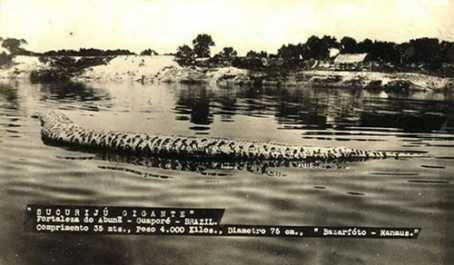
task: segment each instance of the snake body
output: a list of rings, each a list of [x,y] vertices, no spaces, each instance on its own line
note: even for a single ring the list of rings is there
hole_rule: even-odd
[[[222,138],[153,135],[142,133],[133,133],[117,131],[97,130],[85,128],[75,123],[63,113],[58,111],[51,111],[39,116],[42,124],[41,137],[47,142],[75,147],[81,147],[93,149],[99,149],[142,156],[175,157],[188,157],[200,159],[227,159],[252,160],[256,159],[265,160],[294,161],[319,160],[358,160],[409,157],[419,154],[395,152],[370,151],[351,148],[339,147],[330,148],[326,147],[309,147],[271,143],[235,140]]]

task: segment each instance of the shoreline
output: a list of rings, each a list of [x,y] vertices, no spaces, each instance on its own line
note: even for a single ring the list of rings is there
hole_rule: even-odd
[[[136,81],[144,84],[157,82],[168,83],[199,84],[206,84],[215,85],[222,88],[227,88],[235,86],[248,86],[281,87],[306,85],[313,86],[320,86],[334,88],[344,88],[375,89],[399,92],[412,91],[452,91],[454,87],[454,78],[446,78],[415,72],[398,72],[390,73],[367,71],[356,72],[352,71],[318,70],[298,70],[294,71],[286,70],[249,70],[232,67],[204,67],[190,66],[182,67],[175,62],[173,56],[150,56],[131,55],[127,56],[118,56],[101,65],[91,66],[82,69],[79,73],[65,76],[65,72],[59,74],[71,81],[81,82],[100,81]],[[53,68],[48,63],[42,62],[37,56],[16,56],[13,61],[14,65],[7,68],[0,69],[0,79],[30,79],[31,73],[42,72],[52,72]],[[49,82],[49,80],[38,80],[35,82]]]

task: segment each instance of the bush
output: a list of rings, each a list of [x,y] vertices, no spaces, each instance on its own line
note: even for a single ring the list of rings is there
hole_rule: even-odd
[[[81,74],[85,68],[105,64],[114,57],[82,57],[77,60],[73,57],[66,56],[50,57],[46,56],[42,56],[39,60],[43,63],[48,64],[50,68],[42,70],[36,70],[31,72],[30,79],[33,82],[43,82],[66,81],[77,75]]]
[[[11,64],[12,62],[12,56],[7,54],[3,52],[3,53],[0,54],[0,67]]]
[[[250,57],[238,57],[232,60],[232,66],[239,68],[248,69],[259,69],[264,67],[260,58]]]

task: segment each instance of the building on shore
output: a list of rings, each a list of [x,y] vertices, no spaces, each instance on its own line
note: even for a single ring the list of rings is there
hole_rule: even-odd
[[[354,54],[338,54],[334,60],[335,71],[336,70],[358,71],[365,69],[369,69],[370,65],[368,59],[368,54],[366,53],[358,53]]]

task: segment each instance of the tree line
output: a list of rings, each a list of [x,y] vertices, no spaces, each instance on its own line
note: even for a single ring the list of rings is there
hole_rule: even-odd
[[[298,65],[307,60],[326,60],[330,58],[330,51],[337,50],[341,53],[368,53],[369,60],[375,61],[381,63],[388,63],[397,66],[422,65],[427,68],[434,69],[441,67],[443,63],[454,64],[454,42],[442,41],[436,38],[422,38],[412,39],[406,42],[400,43],[367,39],[358,41],[351,37],[345,36],[340,41],[332,36],[326,35],[322,37],[311,36],[304,43],[290,44],[283,45],[277,50],[276,54],[270,54],[264,51],[248,51],[245,57],[256,62],[262,58],[281,58],[286,65]],[[238,54],[236,50],[232,47],[225,47],[217,54],[211,57],[210,48],[216,44],[210,35],[206,34],[199,34],[192,42],[192,47],[186,44],[179,46],[175,55],[179,63],[188,65],[193,63],[199,58],[208,58],[212,61],[227,60],[234,60]]]
[[[135,55],[137,54],[127,49],[121,49],[109,50],[111,49],[106,50],[94,48],[81,48],[78,50],[67,49],[57,50],[52,50],[41,53],[40,55],[45,56],[109,56],[130,55]],[[147,56],[157,55],[160,54],[153,49],[149,48],[140,52],[140,55]]]
[[[67,49],[57,50],[52,50],[45,52],[44,52],[40,55],[45,56],[108,56],[129,55],[134,55],[136,54],[130,51],[131,50],[124,49],[106,50],[94,48],[81,48],[78,50]]]
[[[190,65],[202,58],[208,59],[213,65],[228,61],[240,66],[260,66],[262,58],[280,58],[286,66],[297,66],[308,60],[326,60],[330,58],[330,52],[335,48],[341,53],[368,53],[369,60],[381,63],[387,63],[397,66],[422,66],[428,69],[438,69],[445,63],[454,64],[454,42],[445,41],[434,38],[417,38],[401,43],[366,39],[358,41],[347,35],[338,41],[334,36],[324,35],[323,37],[311,36],[305,42],[285,44],[280,47],[275,54],[262,51],[249,50],[244,58],[240,60],[237,51],[232,47],[225,47],[217,54],[211,57],[211,47],[216,45],[211,35],[203,33],[196,36],[192,41],[192,46],[185,44],[178,47],[175,55],[178,62],[183,65]],[[77,50],[66,49],[58,50],[52,50],[42,53],[31,52],[22,47],[27,41],[23,39],[7,38],[0,37],[1,46],[8,50],[11,54],[0,54],[0,61],[9,61],[13,55],[23,55],[62,56],[103,56],[136,55],[128,49],[105,50],[93,48],[81,48]],[[158,55],[156,51],[152,49],[146,49],[139,55]]]
[[[396,65],[424,64],[426,66],[434,68],[440,67],[442,63],[454,63],[454,42],[442,41],[436,38],[422,38],[412,39],[406,42],[399,43],[367,39],[358,42],[353,37],[343,37],[339,42],[335,37],[329,36],[324,36],[320,38],[316,36],[312,36],[304,43],[283,45],[278,51],[277,55],[288,61],[301,59],[306,60],[310,59],[325,60],[329,58],[329,50],[333,48],[338,49],[342,53],[368,53],[369,59],[374,61]]]
[[[0,37],[0,43],[2,47],[9,51],[10,56],[23,55],[30,55],[53,56],[106,56],[129,55],[135,55],[135,53],[127,49],[106,50],[94,48],[81,48],[77,50],[71,49],[50,50],[45,52],[40,53],[36,52],[29,51],[22,47],[24,45],[29,43],[24,39],[10,38],[6,38]],[[144,49],[139,55],[159,55],[156,51],[152,49]]]

